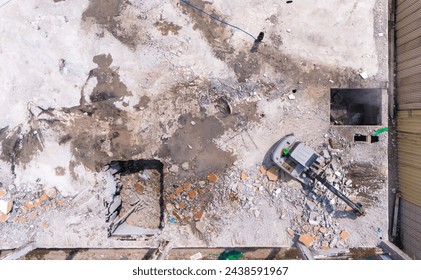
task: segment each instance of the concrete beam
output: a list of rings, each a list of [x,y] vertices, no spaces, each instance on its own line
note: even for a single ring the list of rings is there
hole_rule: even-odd
[[[394,260],[411,260],[411,258],[405,253],[395,245],[389,241],[382,241],[379,245],[379,246],[384,252],[389,254]]]
[[[2,260],[16,260],[24,256],[37,248],[34,242],[31,242],[15,250],[11,253],[3,258]]]

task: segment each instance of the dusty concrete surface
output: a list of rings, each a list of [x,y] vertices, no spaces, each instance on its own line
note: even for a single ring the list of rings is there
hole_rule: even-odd
[[[0,115],[0,188],[5,192],[0,199],[12,203],[12,208],[1,215],[0,249],[16,248],[33,239],[41,248],[65,248],[156,247],[161,240],[172,240],[176,247],[290,247],[295,239],[304,234],[310,235],[312,248],[334,247],[374,247],[387,232],[387,135],[382,134],[376,144],[353,142],[354,133],[369,135],[375,130],[387,124],[387,92],[382,90],[382,125],[341,127],[330,124],[330,88],[386,88],[388,75],[387,22],[387,0],[318,1],[302,0],[288,4],[284,1],[190,1],[200,8],[257,36],[262,31],[266,33],[263,42],[253,49],[253,39],[245,33],[216,21],[179,1],[100,1],[96,0],[50,1],[11,1],[0,8],[0,79],[2,111]],[[154,158],[164,164],[163,202],[164,226],[160,235],[132,240],[121,240],[107,235],[104,200],[110,195],[106,169],[109,162]],[[272,145],[283,136],[291,132],[319,152],[325,155],[331,177],[343,191],[365,205],[367,214],[357,218],[346,212],[346,206],[318,188],[318,197],[313,197],[298,184],[282,175],[277,179],[261,168],[266,154]],[[323,217],[318,226],[309,224],[310,215]],[[333,212],[319,202],[325,198],[332,202]],[[139,178],[139,184],[149,179]]]

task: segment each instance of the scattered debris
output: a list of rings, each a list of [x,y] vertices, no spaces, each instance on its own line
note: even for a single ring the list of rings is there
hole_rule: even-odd
[[[179,167],[176,165],[171,165],[171,167],[169,169],[170,172],[175,174],[179,172]]]
[[[346,231],[341,231],[340,235],[341,239],[347,240],[346,239],[349,237],[349,233]]]
[[[218,176],[214,173],[211,173],[207,176],[207,180],[210,182],[214,183],[218,180]]]
[[[368,78],[368,74],[365,72],[361,72],[363,73],[360,73],[361,78],[366,79]]]
[[[201,260],[203,257],[203,255],[199,252],[195,254],[191,256],[190,255],[190,260]]]
[[[289,97],[288,98],[291,100],[295,100],[296,99],[295,95],[291,94],[287,96]]]
[[[188,171],[190,169],[190,165],[189,162],[184,162],[181,166],[184,171]]]
[[[267,170],[266,174],[269,180],[271,181],[275,181],[277,180],[279,175],[278,174],[278,168],[276,166],[272,166],[269,170]]]
[[[300,242],[307,247],[311,246],[315,240],[311,235],[307,234],[302,234],[301,236],[300,234],[299,240],[298,238],[299,242]]]
[[[243,171],[244,172],[241,172],[240,178],[243,182],[244,181],[247,179],[247,173]]]

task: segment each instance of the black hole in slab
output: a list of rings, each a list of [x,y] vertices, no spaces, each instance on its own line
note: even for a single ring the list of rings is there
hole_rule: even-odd
[[[298,91],[295,89],[293,89],[292,92],[295,93]]]
[[[371,136],[371,143],[374,143],[379,142],[379,136]]]
[[[361,141],[366,142],[367,140],[367,136],[359,134],[355,134],[354,137],[354,141]]]
[[[286,1],[287,4],[289,4],[293,2],[294,1]]]
[[[149,159],[139,159],[141,160],[115,161],[110,162],[108,166],[113,172],[112,174],[117,182],[115,195],[110,204],[111,206],[116,201],[121,201],[119,207],[115,210],[118,215],[114,218],[115,226],[110,233],[111,236],[123,223],[130,227],[140,229],[134,231],[133,235],[137,235],[137,231],[142,233],[139,235],[146,235],[154,232],[154,230],[161,230],[164,225],[164,208],[163,189],[164,185],[163,168],[163,164],[159,160]],[[117,224],[119,217],[123,216],[127,213],[130,213],[125,220]],[[135,211],[130,212],[134,207]],[[113,213],[109,213],[111,218]],[[113,218],[109,220],[113,223]],[[137,204],[139,207],[135,208]]]
[[[331,88],[330,109],[330,118],[331,124],[338,125],[381,125],[381,89],[347,89]]]

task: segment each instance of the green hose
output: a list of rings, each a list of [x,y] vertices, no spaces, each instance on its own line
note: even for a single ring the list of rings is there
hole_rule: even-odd
[[[380,135],[380,134],[388,131],[388,127],[385,127],[381,128],[375,131],[372,135],[372,136],[376,136]]]

